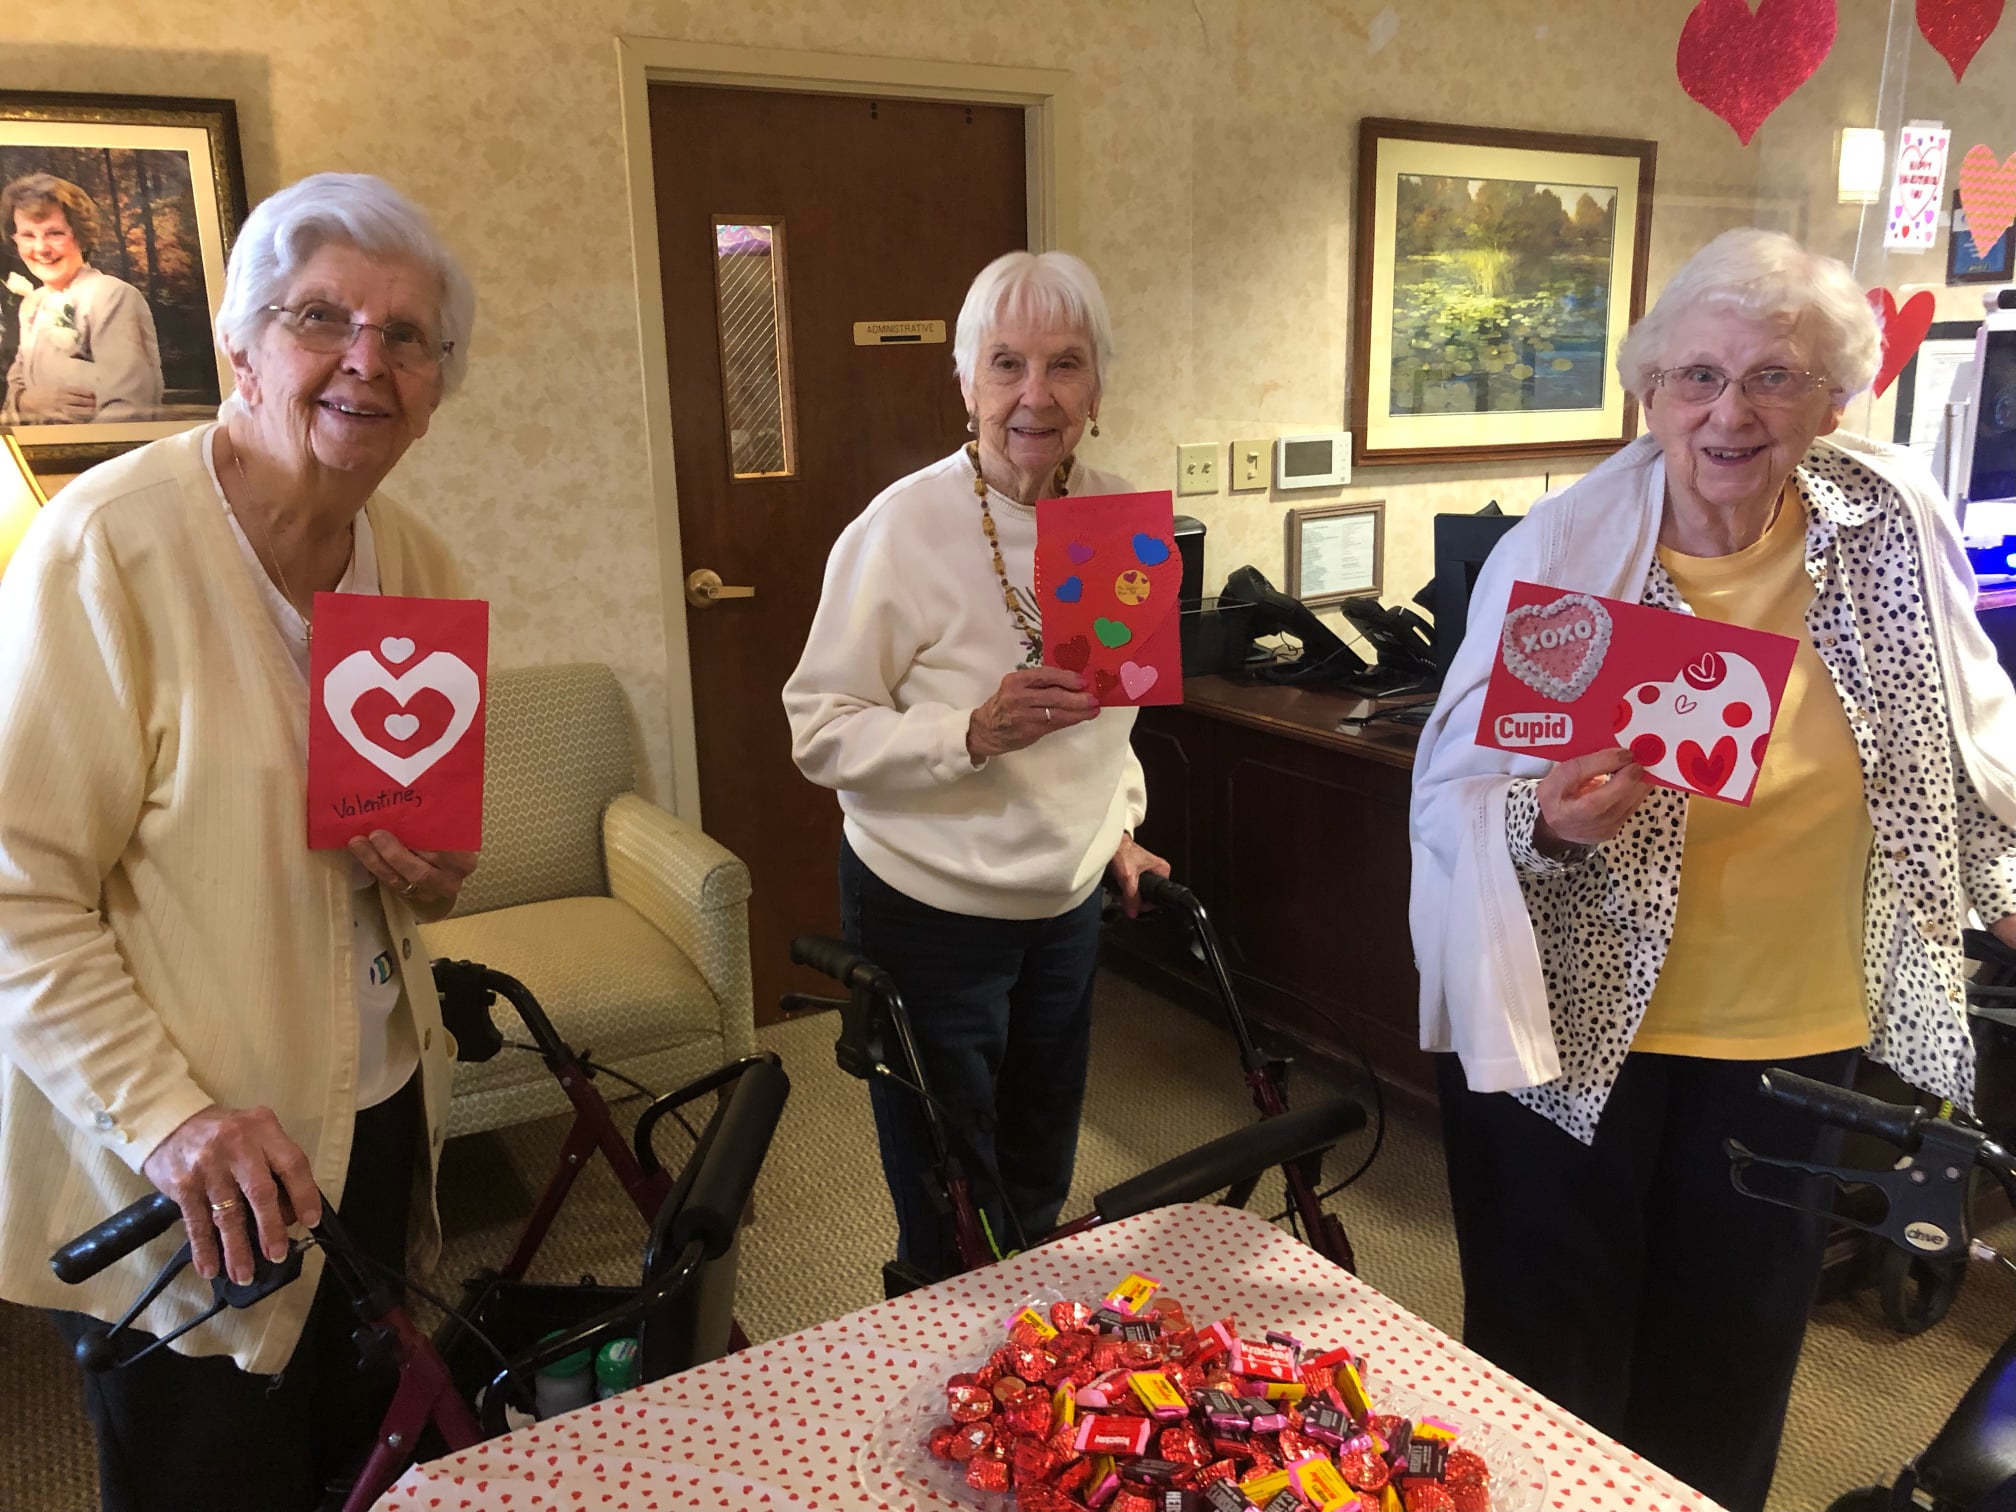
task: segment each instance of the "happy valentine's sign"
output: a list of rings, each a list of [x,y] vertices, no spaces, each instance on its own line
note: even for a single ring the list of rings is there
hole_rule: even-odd
[[[481,844],[487,661],[488,604],[482,601],[317,593],[311,654],[307,802],[309,846],[318,849],[343,847],[354,836],[385,828],[411,848],[476,850]]]
[[[1483,745],[1557,761],[1619,746],[1630,749],[1653,783],[1746,806],[1753,794],[1798,645],[1794,639],[1699,617],[1520,581],[1512,589],[1477,736]]]

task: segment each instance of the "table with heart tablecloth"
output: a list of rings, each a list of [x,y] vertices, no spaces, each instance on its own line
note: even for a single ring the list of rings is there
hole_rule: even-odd
[[[1154,1277],[1197,1318],[1234,1317],[1250,1329],[1282,1328],[1312,1344],[1346,1344],[1371,1359],[1373,1396],[1390,1391],[1439,1406],[1514,1458],[1529,1483],[1521,1505],[1543,1512],[1712,1512],[1713,1504],[1530,1390],[1266,1221],[1242,1210],[1193,1205],[1161,1209],[1039,1248],[1010,1260],[653,1383],[410,1470],[378,1505],[396,1512],[589,1508],[604,1512],[712,1512],[719,1510],[940,1512],[959,1505],[882,1461],[877,1426],[928,1381],[1001,1338],[1001,1320],[1023,1299],[1046,1291],[1095,1299],[1132,1271]]]

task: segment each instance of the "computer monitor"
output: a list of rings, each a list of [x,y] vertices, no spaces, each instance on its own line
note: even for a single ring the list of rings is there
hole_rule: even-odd
[[[1480,569],[1500,538],[1524,516],[1496,514],[1438,514],[1434,520],[1434,566],[1433,610],[1435,630],[1434,654],[1438,670],[1446,674],[1463,639],[1470,599]]]

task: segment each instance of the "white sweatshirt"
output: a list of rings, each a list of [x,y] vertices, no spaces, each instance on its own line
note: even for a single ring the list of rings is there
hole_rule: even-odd
[[[838,790],[847,841],[876,877],[917,901],[950,912],[994,918],[1045,919],[1074,908],[1092,893],[1122,839],[1145,815],[1145,782],[1129,742],[1136,711],[1116,708],[975,767],[965,743],[970,716],[1025,659],[1020,636],[1007,612],[972,484],[973,472],[963,450],[893,484],[844,530],[834,546],[805,650],[783,693],[796,763],[810,781]],[[1009,582],[1021,591],[1032,588],[1036,511],[992,490],[988,500]],[[1069,492],[1081,497],[1134,491],[1123,479],[1079,465]]]

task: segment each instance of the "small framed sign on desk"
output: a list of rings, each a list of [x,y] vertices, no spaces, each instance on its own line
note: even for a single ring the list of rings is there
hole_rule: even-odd
[[[1314,608],[1361,596],[1378,596],[1382,585],[1384,503],[1375,500],[1343,502],[1290,510],[1287,515],[1286,562],[1287,593]]]

